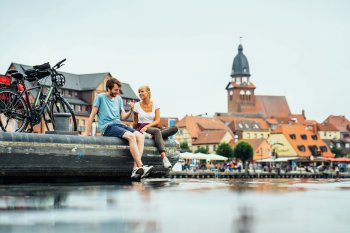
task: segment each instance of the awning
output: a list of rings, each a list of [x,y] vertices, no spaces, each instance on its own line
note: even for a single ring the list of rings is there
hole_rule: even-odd
[[[180,153],[180,159],[196,159],[200,160],[215,161],[224,161],[228,160],[228,158],[220,155],[214,154],[194,153],[186,152],[184,153]]]
[[[299,157],[280,157],[275,159],[271,158],[267,158],[258,160],[255,160],[255,162],[284,162],[294,160],[298,160]]]
[[[333,162],[339,162],[350,163],[350,158],[342,157],[340,158],[324,158],[327,160]]]

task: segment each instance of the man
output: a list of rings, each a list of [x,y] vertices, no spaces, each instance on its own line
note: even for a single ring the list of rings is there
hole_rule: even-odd
[[[143,153],[144,145],[144,136],[139,132],[121,123],[120,119],[124,120],[128,119],[133,111],[134,106],[134,102],[130,103],[131,110],[129,112],[125,112],[122,99],[119,94],[122,85],[120,81],[114,78],[110,78],[106,83],[106,93],[102,93],[96,96],[90,116],[87,125],[87,132],[90,137],[91,133],[91,127],[96,115],[98,116],[98,122],[101,134],[104,136],[123,138],[129,142],[130,152],[134,160],[134,167],[131,176],[134,179],[146,177],[154,166],[144,166],[141,160],[141,157]]]

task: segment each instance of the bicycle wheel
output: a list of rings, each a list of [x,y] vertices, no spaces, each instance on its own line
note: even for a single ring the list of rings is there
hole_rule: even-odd
[[[53,125],[55,125],[55,121],[54,116],[55,113],[69,113],[71,114],[69,122],[70,125],[69,126],[70,131],[77,131],[77,126],[76,117],[74,112],[69,103],[64,99],[60,97],[58,97],[52,102],[50,107],[51,119],[53,123]],[[61,129],[56,129],[55,127],[55,130],[59,130]]]
[[[2,88],[0,91],[0,129],[5,132],[20,132],[24,131],[27,127],[28,123],[28,109],[26,104],[22,96],[17,92],[12,89],[6,88]]]
[[[55,130],[55,125],[53,119],[53,115],[52,115],[49,107],[47,106],[46,105],[43,115],[43,120],[45,124],[47,131],[51,131]]]

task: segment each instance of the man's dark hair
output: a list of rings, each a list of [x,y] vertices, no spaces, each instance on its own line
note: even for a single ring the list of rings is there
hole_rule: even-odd
[[[115,83],[116,84],[119,86],[120,89],[122,86],[121,82],[117,79],[112,77],[113,78],[109,78],[106,83],[106,90],[110,89],[109,90],[113,89]]]

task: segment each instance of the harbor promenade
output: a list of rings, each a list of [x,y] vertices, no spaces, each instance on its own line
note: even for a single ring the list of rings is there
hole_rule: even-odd
[[[322,178],[326,179],[339,178],[350,178],[350,172],[335,173],[337,172],[318,172],[314,173],[301,171],[292,171],[287,173],[281,172],[280,173],[276,172],[253,172],[249,171],[247,175],[244,171],[240,172],[233,172],[227,171],[223,172],[213,171],[207,170],[209,171],[171,171],[168,175],[172,178],[193,178],[204,179],[208,178],[231,179],[241,179],[264,178],[270,178],[274,179],[283,178],[281,179],[290,178],[314,178],[318,179]]]

